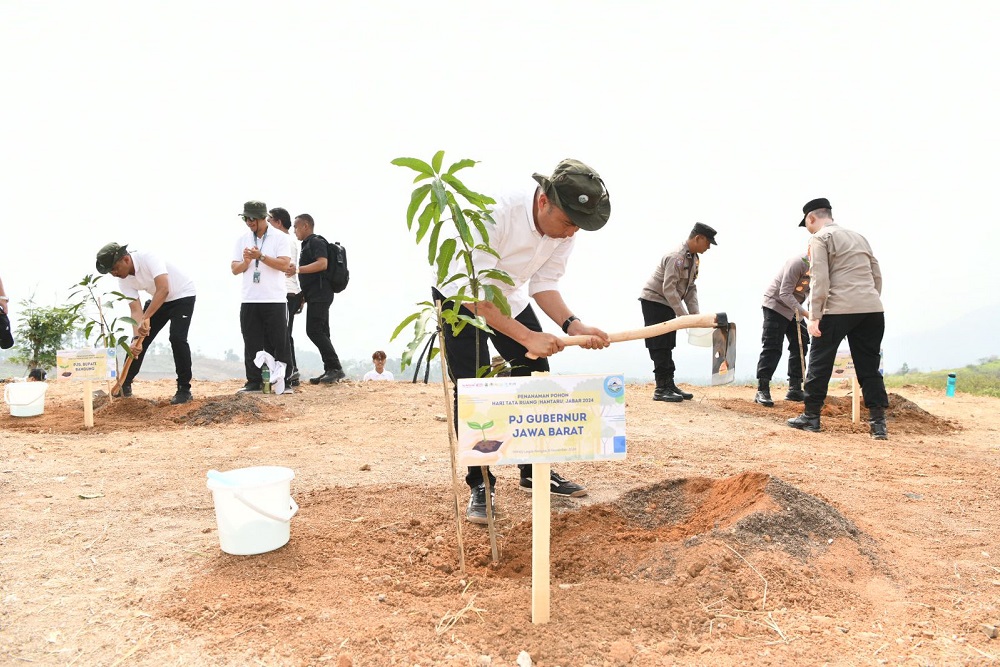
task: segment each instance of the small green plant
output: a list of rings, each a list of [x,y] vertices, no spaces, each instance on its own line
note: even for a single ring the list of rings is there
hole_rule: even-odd
[[[489,244],[489,226],[495,224],[487,208],[496,201],[489,197],[471,190],[455,175],[461,170],[476,165],[473,159],[461,159],[442,171],[444,151],[437,151],[429,163],[416,158],[402,157],[391,161],[394,165],[411,169],[417,172],[414,183],[430,180],[413,190],[407,212],[407,226],[415,235],[417,244],[427,239],[429,265],[436,267],[436,288],[459,282],[457,295],[450,297],[451,305],[440,313],[441,321],[450,324],[456,336],[465,326],[470,325],[483,332],[492,333],[485,320],[478,312],[478,302],[489,302],[506,315],[510,316],[510,307],[502,291],[494,282],[514,285],[507,272],[493,268],[477,269],[473,257],[474,250],[500,257]],[[422,309],[406,317],[397,327],[392,336],[394,340],[410,323],[414,324],[414,335],[402,356],[401,370],[407,367],[426,339],[437,332],[438,317],[434,303],[427,301],[418,304]],[[458,261],[463,269],[449,276],[449,271],[453,261]],[[472,311],[472,317],[460,311],[466,303]],[[480,376],[490,374],[490,366],[478,370]],[[478,359],[480,340],[476,336],[476,353]],[[481,241],[476,239],[473,229],[477,231]],[[438,350],[432,350],[430,358],[434,357]]]
[[[20,309],[24,314],[16,330],[15,354],[10,359],[16,363],[25,364],[29,370],[38,368],[49,369],[56,365],[56,356],[58,351],[75,330],[79,317],[72,308],[62,307],[42,307],[35,304],[33,298],[20,302]]]
[[[98,285],[102,277],[101,275],[87,274],[81,281],[72,287],[74,291],[70,294],[71,304],[69,308],[85,322],[83,329],[84,337],[95,347],[120,348],[128,355],[133,356],[129,345],[131,334],[121,325],[126,324],[134,326],[138,324],[131,316],[115,317],[108,322],[106,311],[113,311],[116,302],[131,302],[136,300],[117,291],[98,292]]]
[[[494,422],[492,420],[483,424],[477,423],[479,422],[468,421],[467,424],[470,428],[482,431],[483,436],[482,441],[487,441],[486,433],[486,429],[492,428],[494,426]]]

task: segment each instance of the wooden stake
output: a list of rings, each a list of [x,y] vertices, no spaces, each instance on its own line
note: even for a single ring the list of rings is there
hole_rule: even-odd
[[[532,468],[532,624],[543,624],[549,622],[550,618],[550,478],[551,463],[533,463]]]
[[[445,356],[444,336],[441,318],[441,301],[436,302],[439,342],[439,355],[441,360],[442,380],[445,402],[445,410],[450,448],[450,458],[452,478],[452,487],[455,503],[455,514],[459,564],[461,574],[466,575],[461,509],[461,499],[459,493],[460,488],[457,471],[457,436],[455,430],[453,410],[453,396],[448,387],[448,375]],[[428,368],[430,362],[428,357]]]
[[[497,565],[499,561],[493,510],[492,497],[492,490],[489,475],[489,471],[488,466],[480,466],[485,488],[487,502],[486,507],[488,532],[491,548],[492,562]]]
[[[94,419],[93,414],[94,410],[93,405],[93,399],[92,380],[85,380],[83,384],[84,398],[83,396],[84,406],[84,422],[85,428],[92,428],[94,425]]]
[[[859,384],[856,377],[852,377],[852,424],[858,424],[860,420],[860,397]]]

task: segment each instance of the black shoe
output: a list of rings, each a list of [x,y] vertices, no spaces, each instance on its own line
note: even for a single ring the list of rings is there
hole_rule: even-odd
[[[685,392],[680,389],[676,385],[672,379],[665,386],[666,390],[667,390],[682,397],[683,400],[690,400],[694,397],[692,393]]]
[[[247,381],[243,387],[239,389],[236,393],[257,393],[262,392],[263,387],[261,382],[255,382]]]
[[[114,398],[131,398],[133,393],[131,385],[122,385],[119,391],[113,394]]]
[[[338,382],[346,377],[346,375],[342,369],[333,369],[325,372],[319,377],[310,379],[310,384],[329,384]]]
[[[785,401],[803,402],[805,398],[805,394],[801,388],[801,383],[790,382],[788,390],[784,398]]]
[[[467,520],[472,523],[479,524],[488,524],[486,504],[486,495],[485,484],[481,484],[471,489],[470,497],[467,509]],[[491,492],[491,507],[493,507],[495,517],[494,493]]]
[[[884,418],[880,419],[873,419],[869,421],[871,438],[875,440],[888,440],[887,426]]]
[[[172,398],[170,402],[173,405],[183,404],[188,402],[192,400],[193,396],[189,390],[178,390]]]
[[[681,402],[684,400],[682,395],[674,393],[667,389],[658,389],[654,390],[653,399],[654,401],[675,402]]]
[[[550,472],[550,494],[568,497],[581,497],[587,495],[587,490],[580,485],[564,478],[554,472]],[[528,476],[520,478],[519,489],[530,494],[533,490],[532,483],[532,478]]]
[[[820,432],[820,416],[807,413],[804,413],[795,418],[787,420],[788,426],[802,430],[813,432]]]
[[[754,402],[762,405],[766,407],[773,407],[774,403],[770,395],[769,389],[758,389],[754,398]]]
[[[289,387],[297,387],[301,385],[301,381],[300,381],[299,377],[294,377],[290,379],[289,379],[287,383]]]

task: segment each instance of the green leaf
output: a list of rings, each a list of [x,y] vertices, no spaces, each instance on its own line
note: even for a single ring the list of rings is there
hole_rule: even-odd
[[[470,218],[477,229],[482,239],[483,244],[488,245],[489,243],[489,232],[481,215],[477,214],[470,214],[468,217]]]
[[[416,236],[416,242],[419,244],[429,228],[431,221],[438,217],[435,210],[437,207],[435,201],[430,201],[421,213],[418,219],[418,228]]]
[[[118,318],[119,320],[123,322],[133,326],[137,326],[138,325],[137,321],[130,317],[124,316],[120,318]]]
[[[457,178],[448,174],[444,174],[441,178],[473,205],[480,209],[485,208],[486,202],[489,198],[470,190]],[[491,200],[489,203],[496,203]]]
[[[491,255],[499,259],[500,259],[499,253],[490,246],[485,244],[477,244],[474,249]]]
[[[490,420],[481,426],[477,428],[479,428],[484,429],[482,430],[488,429],[494,426],[494,421]]]
[[[470,428],[478,430],[482,430],[484,427],[478,423],[472,421],[468,421],[467,424]]]
[[[402,157],[391,160],[391,164],[403,167],[407,167],[416,171],[433,176],[435,172],[427,163],[417,158]]]
[[[456,241],[452,238],[448,238],[441,244],[441,248],[437,258],[438,271],[437,272],[437,284],[441,284],[447,275],[448,270],[457,245]]]
[[[457,162],[453,163],[449,168],[447,172],[448,175],[451,175],[458,171],[469,167],[473,167],[477,162],[473,160],[469,159],[462,159]]]
[[[438,249],[438,238],[444,222],[436,222],[433,226],[428,244],[428,264],[432,266],[434,265]]]
[[[476,242],[471,233],[471,231],[460,206],[459,207],[453,195],[449,192],[447,195],[449,209],[451,210],[453,221],[458,231],[463,242],[467,246],[473,246]]]
[[[441,168],[444,156],[444,150],[440,150],[433,156],[431,165],[434,173],[438,173]]]
[[[421,316],[421,312],[416,312],[418,313],[413,313],[406,317],[396,328],[390,338],[390,342],[395,339],[404,328],[408,325],[415,320]]]
[[[413,218],[420,205],[426,197],[431,187],[429,183],[414,190],[411,196],[411,200],[407,210],[407,223],[408,229],[412,229],[412,224]]]
[[[505,271],[497,269],[492,268],[480,270],[479,275],[482,277],[488,278],[502,282],[511,286],[514,286],[514,281]]]
[[[418,173],[413,180],[413,184],[429,178],[433,178],[434,176],[433,174],[423,173]]]
[[[448,208],[448,201],[447,192],[442,181],[439,179],[435,179],[432,184],[432,191],[434,196],[433,200],[437,207],[439,212],[442,212]]]

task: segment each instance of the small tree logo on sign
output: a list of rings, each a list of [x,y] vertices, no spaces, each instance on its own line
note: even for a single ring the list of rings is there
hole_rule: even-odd
[[[622,376],[610,376],[605,379],[604,386],[605,392],[612,397],[617,398],[623,395],[624,389],[624,380]]]

